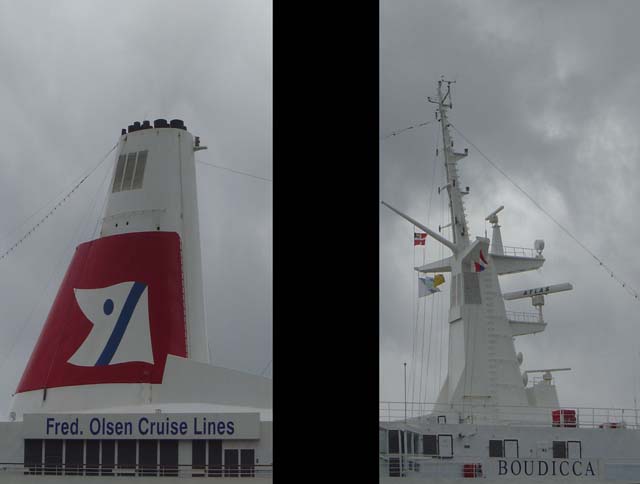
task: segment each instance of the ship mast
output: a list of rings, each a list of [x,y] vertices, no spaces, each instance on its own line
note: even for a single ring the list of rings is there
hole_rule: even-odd
[[[446,187],[448,194],[451,213],[451,222],[453,242],[458,250],[462,250],[469,245],[468,225],[467,225],[462,196],[468,193],[468,189],[463,192],[460,189],[457,162],[468,154],[467,150],[463,153],[458,153],[454,151],[452,138],[449,130],[450,124],[448,120],[448,110],[452,108],[451,97],[451,81],[440,80],[438,83],[438,112],[440,116],[441,129],[443,138],[443,145],[447,182]],[[446,83],[446,92],[443,92],[443,84]],[[429,101],[433,102],[429,97]]]
[[[502,295],[498,276],[540,269],[545,260],[542,254],[544,243],[540,239],[534,243],[536,254],[526,255],[504,253],[496,215],[503,207],[496,210],[487,217],[494,225],[494,247],[500,249],[490,251],[490,240],[484,236],[470,240],[463,199],[470,189],[461,190],[457,162],[468,155],[468,149],[460,154],[454,150],[448,118],[451,102],[451,82],[441,79],[438,83],[437,100],[428,97],[429,102],[437,104],[436,118],[441,122],[447,190],[451,215],[452,241],[383,201],[381,203],[452,251],[452,255],[415,268],[420,273],[449,273],[450,301],[448,321],[449,325],[448,364],[447,376],[441,387],[432,415],[453,411],[455,421],[495,422],[517,420],[538,406],[540,418],[545,418],[544,408],[559,405],[555,386],[547,384],[528,387],[520,368],[523,358],[515,353],[514,337],[541,332],[546,325],[539,310],[544,303],[542,295],[572,288],[568,284],[547,286],[516,292],[516,297],[531,297],[533,306],[539,309],[536,321],[524,321],[506,312],[505,299],[514,299],[511,293]]]

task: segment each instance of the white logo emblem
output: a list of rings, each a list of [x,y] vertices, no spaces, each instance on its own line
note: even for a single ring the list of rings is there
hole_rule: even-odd
[[[145,283],[130,281],[104,288],[92,289],[74,289],[76,300],[83,313],[93,325],[91,332],[67,362],[80,366],[103,366],[135,361],[140,362],[154,363],[151,343],[148,304],[148,289]]]

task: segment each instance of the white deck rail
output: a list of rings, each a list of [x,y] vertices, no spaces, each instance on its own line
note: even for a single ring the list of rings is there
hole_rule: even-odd
[[[117,476],[140,477],[155,476],[184,478],[199,477],[272,478],[272,465],[230,466],[219,465],[215,466],[175,465],[133,465],[129,466],[113,464],[96,466],[81,464],[41,463],[0,463],[0,475],[7,474],[74,476]]]
[[[506,311],[506,315],[509,320],[521,322],[526,323],[536,323],[540,322],[539,319],[539,314],[535,312],[524,312],[510,311]]]
[[[503,246],[503,252],[505,256],[511,256],[532,258],[536,258],[538,254],[536,250],[532,248],[515,247],[507,246]],[[491,247],[490,252],[491,254]]]
[[[616,429],[621,428],[640,429],[640,409],[595,407],[582,407],[567,405],[559,407],[533,407],[510,405],[487,406],[479,404],[451,405],[437,405],[431,402],[406,402],[406,418],[417,423],[428,418],[434,418],[438,415],[456,412],[464,415],[464,422],[453,422],[447,421],[447,423],[474,423],[485,422],[492,409],[498,408],[502,423],[514,425],[543,427],[553,425],[552,416],[552,410],[566,409],[575,410],[577,427],[584,428],[605,428]],[[405,418],[405,402],[391,401],[382,401],[379,405],[379,420],[383,422],[403,422]]]

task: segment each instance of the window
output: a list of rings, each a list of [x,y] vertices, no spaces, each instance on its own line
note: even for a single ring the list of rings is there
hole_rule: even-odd
[[[224,449],[224,473],[225,477],[238,477],[238,449]]]
[[[83,475],[84,450],[84,441],[80,440],[65,440],[65,475]]]
[[[240,477],[254,477],[255,475],[254,471],[255,457],[255,453],[254,449],[240,449]]]
[[[138,463],[141,470],[141,475],[148,476],[157,476],[158,467],[157,463],[158,455],[158,444],[157,440],[138,440],[138,448],[139,456]]]
[[[399,437],[399,431],[397,430],[390,430],[388,431],[389,443],[389,453],[392,454],[396,454],[400,452]]]
[[[407,432],[407,453],[409,454],[413,454],[413,433],[411,432]]]
[[[117,162],[113,185],[112,190],[113,193],[117,192],[121,190],[122,179],[124,171],[124,166],[126,158],[125,155],[120,155]]]
[[[405,433],[404,431],[400,431],[400,437],[401,453],[404,454],[405,452]]]
[[[119,475],[130,475],[135,473],[136,461],[136,440],[119,440],[118,443],[117,462],[118,472]]]
[[[24,465],[29,469],[24,474],[42,474],[42,469],[43,456],[42,447],[42,439],[24,439]]]
[[[86,476],[95,476],[99,475],[98,469],[100,465],[99,461],[100,451],[100,440],[86,440]]]
[[[45,466],[45,475],[61,475],[62,473],[63,440],[59,439],[44,439],[45,447],[45,456],[44,460]]]
[[[419,444],[419,435],[416,433],[414,433],[413,436],[413,451],[415,454],[419,453],[419,448],[418,450]]]
[[[129,153],[126,155],[120,155],[116,167],[112,189],[112,193],[142,188],[144,175],[148,154],[148,150]]]
[[[160,470],[162,476],[178,476],[178,450],[179,440],[160,440]]]
[[[581,442],[579,441],[568,441],[567,444],[568,458],[571,459],[580,459],[582,458],[581,451]]]
[[[438,456],[441,458],[453,458],[453,436],[449,434],[443,435],[438,435]]]
[[[567,457],[567,445],[565,441],[553,441],[553,458],[559,458],[566,459]]]
[[[132,183],[131,189],[137,189],[142,188],[142,184],[148,151],[145,150],[138,153],[138,156],[135,170]]]
[[[135,152],[127,154],[127,161],[125,167],[123,180],[121,190],[127,190],[131,189],[131,186],[133,177],[133,173],[135,169],[137,153]]]
[[[208,443],[209,471],[208,475],[211,476],[218,477],[222,476],[222,440],[209,440]]]
[[[519,458],[519,447],[518,440],[514,439],[504,439],[504,457],[509,458]]]
[[[437,436],[435,435],[422,435],[423,447],[423,455],[438,455]]]
[[[503,441],[501,440],[490,440],[489,443],[489,457],[504,457],[504,450]]]
[[[113,470],[115,462],[115,441],[111,440],[101,440],[101,449],[102,453],[101,462],[101,475],[113,475]]]
[[[192,440],[192,467],[194,471],[198,469],[204,471],[206,464],[206,441],[202,440]],[[193,474],[194,476],[203,475],[203,474],[195,472]]]

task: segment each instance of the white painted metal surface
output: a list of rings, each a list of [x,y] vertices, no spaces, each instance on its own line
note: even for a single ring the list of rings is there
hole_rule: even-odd
[[[159,230],[178,233],[181,239],[186,305],[188,354],[189,358],[206,363],[209,359],[208,344],[204,306],[198,212],[197,205],[194,148],[194,138],[188,131],[172,128],[142,130],[122,135],[115,160],[124,155],[148,151],[143,181],[140,189],[110,192],[105,210],[100,236]],[[110,186],[113,187],[117,172],[115,167]]]
[[[560,406],[552,372],[570,370],[563,368],[521,371],[522,355],[515,352],[514,337],[548,329],[541,315],[545,295],[571,290],[573,285],[566,283],[502,294],[499,276],[538,269],[545,261],[543,240],[535,240],[534,249],[520,249],[503,246],[497,214],[505,207],[500,207],[485,218],[493,224],[493,241],[480,237],[470,238],[462,198],[468,189],[462,189],[456,162],[468,153],[455,153],[449,129],[450,84],[440,80],[438,89],[437,110],[442,131],[453,240],[432,237],[453,252],[450,257],[415,268],[418,272],[451,272],[448,280],[450,292],[448,372],[436,402],[382,402],[380,408],[380,483],[465,482],[479,478],[493,482],[503,480],[514,482],[640,482],[640,427],[637,409],[598,409]],[[529,297],[538,313],[506,312],[505,301]],[[396,209],[392,210],[429,233],[434,232]],[[543,374],[529,378],[529,373]]]
[[[107,424],[96,433],[91,430],[96,423],[112,419],[115,425],[136,426],[135,422],[154,423],[160,457],[162,453],[161,440],[178,440],[178,476],[162,476],[162,482],[202,481],[202,476],[213,477],[211,469],[223,469],[215,482],[271,482],[272,450],[272,381],[266,378],[210,365],[203,292],[194,153],[194,137],[184,129],[165,127],[138,130],[122,134],[114,161],[114,169],[100,233],[101,237],[142,232],[175,232],[179,235],[187,345],[186,358],[168,353],[160,383],[98,383],[48,387],[18,392],[12,400],[11,421],[0,423],[0,482],[120,482],[120,476],[75,476],[74,471],[57,462],[53,474],[25,475],[26,438],[41,441],[45,450],[47,439],[64,439],[62,459],[66,458],[68,441],[134,440],[136,446],[148,437],[144,425],[132,433],[111,434]],[[138,298],[130,307],[125,326],[127,337],[117,344],[107,365],[136,362],[155,364],[150,335],[148,289],[141,282],[127,281],[110,286],[87,289],[74,287],[75,301],[91,326],[89,334],[66,362],[78,367],[99,367],[101,353],[112,339],[135,285],[140,284]],[[199,440],[209,447],[219,442],[220,462],[211,462],[211,453],[205,453],[206,466],[194,465],[194,442]],[[253,452],[256,461],[250,463],[252,477],[243,476],[247,468],[235,476],[228,476],[227,471],[234,473],[243,450]],[[136,475],[138,482],[157,481],[157,477],[146,477],[144,468],[116,464],[116,474]],[[62,433],[53,435],[47,419],[53,419],[55,428]],[[82,467],[83,473],[91,468],[88,464]],[[75,427],[75,435],[67,432]]]

